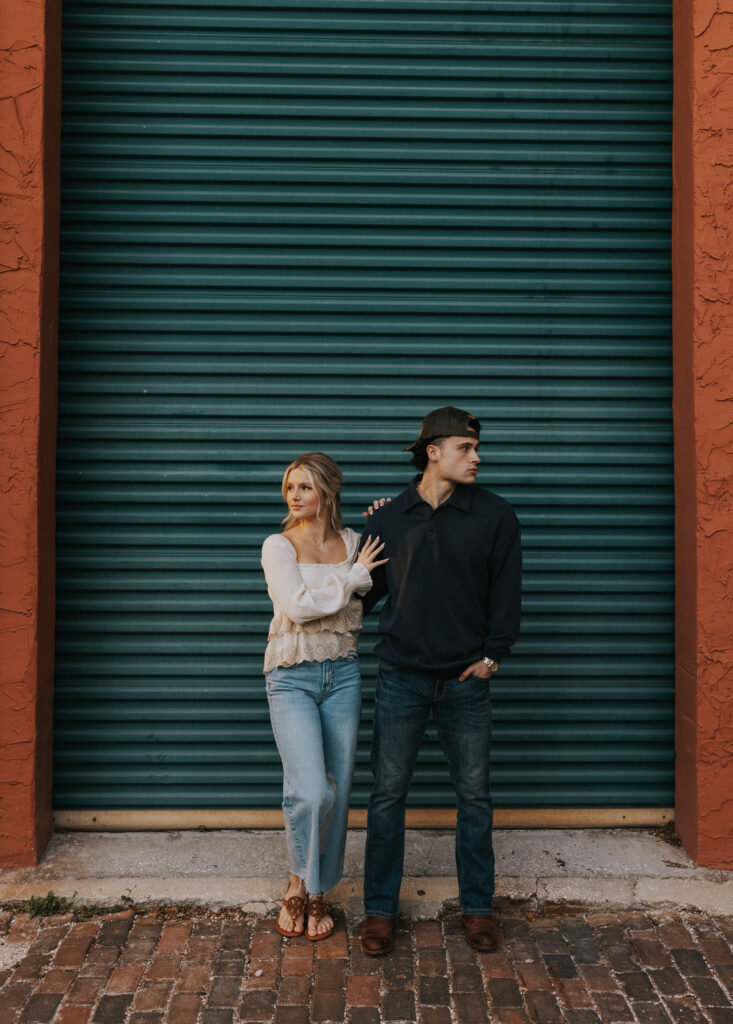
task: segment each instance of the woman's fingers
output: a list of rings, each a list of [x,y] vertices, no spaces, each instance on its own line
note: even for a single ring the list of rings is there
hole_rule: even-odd
[[[363,546],[358,559],[367,569],[370,572],[377,567],[387,563],[388,559],[377,560],[377,557],[386,545],[381,541],[379,536],[373,538],[368,536]]]
[[[370,559],[361,563],[367,570],[370,574],[377,568],[387,563],[390,560],[388,559],[373,561]]]
[[[362,514],[365,518],[369,518],[377,509],[383,507],[387,503],[391,502],[392,498],[385,498],[375,499]]]

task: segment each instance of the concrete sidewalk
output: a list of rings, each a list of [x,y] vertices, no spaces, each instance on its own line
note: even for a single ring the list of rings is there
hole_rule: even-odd
[[[0,902],[20,900],[52,890],[59,896],[74,897],[78,903],[113,905],[126,895],[141,907],[159,903],[196,904],[210,908],[235,907],[257,913],[271,912],[279,900],[288,868],[282,831],[219,831],[96,833],[60,833],[54,836],[42,863],[35,869],[0,873]],[[733,916],[733,873],[694,867],[682,848],[666,839],[660,830],[621,829],[496,830],[497,895],[538,905],[564,902],[613,907],[666,907]],[[401,910],[414,919],[434,917],[457,899],[453,830],[410,830],[407,835],[405,872]],[[344,879],[332,895],[349,916],[360,915],[364,838],[363,830],[349,831]]]

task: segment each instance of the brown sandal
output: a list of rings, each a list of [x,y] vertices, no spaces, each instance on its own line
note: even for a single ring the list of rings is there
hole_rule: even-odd
[[[306,904],[302,896],[295,895],[282,899],[281,910],[283,907],[293,920],[300,916],[305,914]],[[276,919],[276,929],[278,933],[285,937],[290,938],[301,936],[305,930],[305,918],[301,930],[287,930],[281,927],[279,922],[280,910]]]
[[[322,894],[307,895],[307,907],[308,923],[312,919],[317,927],[324,916],[331,915],[331,911],[325,902]],[[306,926],[305,934],[308,939],[312,941],[319,941],[328,938],[333,932],[335,928],[335,922],[331,928],[322,933],[311,934]]]

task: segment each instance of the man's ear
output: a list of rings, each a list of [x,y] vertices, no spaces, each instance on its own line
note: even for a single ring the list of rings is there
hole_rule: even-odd
[[[437,462],[438,460],[440,449],[438,445],[428,444],[426,448],[426,454],[429,461],[433,462]]]

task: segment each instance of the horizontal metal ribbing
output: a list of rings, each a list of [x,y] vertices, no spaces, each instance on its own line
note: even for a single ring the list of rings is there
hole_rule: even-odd
[[[261,541],[283,517],[278,485],[283,466],[302,449],[326,449],[343,464],[345,520],[358,529],[366,503],[403,487],[411,472],[401,451],[428,408],[449,402],[469,408],[483,421],[481,482],[510,498],[522,520],[526,557],[524,632],[494,683],[494,794],[498,804],[544,808],[667,806],[672,798],[673,551],[669,246],[671,94],[671,6],[667,0],[460,0],[285,0],[264,6],[250,0],[69,2],[65,5],[61,335],[58,485],[57,807],[274,808],[280,800],[280,769],[268,722],[261,668],[270,609],[258,560]],[[364,707],[353,800],[363,805],[369,790],[368,751],[374,693],[376,620],[368,619],[363,634]],[[421,808],[453,802],[442,753],[432,727],[421,752],[411,798]]]

